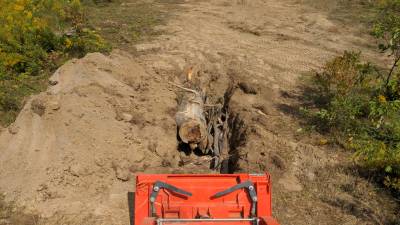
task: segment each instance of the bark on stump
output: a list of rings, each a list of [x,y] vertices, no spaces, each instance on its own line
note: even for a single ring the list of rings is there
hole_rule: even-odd
[[[207,144],[201,142],[207,142],[207,130],[206,121],[204,115],[204,98],[202,93],[197,91],[185,88],[181,88],[185,90],[184,94],[181,97],[180,102],[178,106],[178,111],[176,114],[176,123],[178,127],[178,134],[182,142],[189,144],[192,150],[196,148]]]

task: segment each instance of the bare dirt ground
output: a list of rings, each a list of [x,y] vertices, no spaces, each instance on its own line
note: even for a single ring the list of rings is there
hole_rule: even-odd
[[[349,154],[338,148],[320,144],[321,137],[315,134],[304,134],[296,116],[299,97],[298,81],[302,74],[320,68],[326,60],[348,49],[362,50],[366,58],[375,58],[378,54],[368,47],[371,40],[356,26],[346,26],[330,20],[327,15],[307,7],[299,1],[281,0],[188,0],[178,2],[167,25],[156,28],[164,34],[149,42],[133,46],[133,55],[116,49],[109,57],[98,53],[90,54],[82,59],[70,61],[59,69],[51,79],[53,85],[47,91],[30,99],[14,124],[2,130],[0,136],[0,189],[8,199],[43,217],[46,224],[129,224],[127,192],[134,191],[134,173],[214,173],[209,168],[210,157],[184,153],[178,150],[174,117],[176,106],[176,88],[168,84],[169,80],[179,84],[188,68],[193,67],[197,78],[202,80],[210,96],[221,97],[231,82],[242,84],[231,99],[231,113],[244,122],[231,125],[237,130],[230,144],[230,169],[234,172],[271,172],[273,179],[273,200],[275,217],[283,224],[399,224],[398,203],[378,186],[361,177],[349,159]],[[151,4],[161,4],[157,0]]]

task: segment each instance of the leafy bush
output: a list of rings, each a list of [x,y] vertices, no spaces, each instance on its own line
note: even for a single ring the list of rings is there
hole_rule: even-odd
[[[385,184],[396,189],[400,189],[400,99],[388,97],[385,87],[387,77],[381,75],[375,67],[370,64],[360,62],[360,54],[352,52],[345,52],[343,56],[337,57],[326,64],[322,73],[316,73],[312,78],[310,84],[311,90],[316,93],[312,99],[317,106],[317,110],[305,110],[306,114],[320,131],[333,133],[337,141],[347,148],[355,151],[355,160],[365,167],[382,172],[385,178]],[[397,72],[392,78],[391,83],[398,83],[400,77]]]
[[[400,191],[400,74],[397,67],[400,62],[400,0],[382,0],[376,1],[379,12],[374,22],[372,34],[377,38],[380,50],[392,58],[392,65],[387,71],[379,69],[371,64],[360,62],[360,53],[347,52],[327,63],[321,73],[316,73],[311,79],[308,85],[311,91],[308,95],[316,107],[314,110],[308,109],[304,110],[306,116],[319,131],[334,134],[335,140],[347,148],[355,151],[354,158],[360,165],[378,172],[383,177],[383,181],[387,186]]]
[[[0,5],[0,112],[1,123],[9,123],[21,107],[21,102],[25,96],[41,89],[43,85],[44,74],[54,69],[63,61],[71,56],[82,56],[88,52],[95,51],[102,51],[107,50],[107,46],[103,40],[94,32],[84,27],[85,21],[82,6],[79,0],[1,0]]]

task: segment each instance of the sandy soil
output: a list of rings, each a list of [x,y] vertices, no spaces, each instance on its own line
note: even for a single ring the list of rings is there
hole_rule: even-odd
[[[245,138],[242,143],[231,145],[231,160],[234,172],[271,172],[273,177],[275,215],[282,224],[395,224],[397,206],[385,192],[358,175],[348,158],[349,154],[333,147],[319,145],[320,136],[302,134],[296,114],[296,106],[301,102],[297,80],[304,73],[320,68],[326,60],[348,49],[361,49],[366,58],[375,58],[377,53],[366,47],[371,40],[355,26],[346,26],[331,21],[323,14],[294,1],[260,0],[188,0],[180,4],[167,25],[157,28],[165,33],[149,43],[137,44],[134,56],[116,49],[109,57],[96,53],[87,55],[84,59],[70,61],[59,69],[51,78],[53,85],[47,91],[30,99],[14,124],[0,133],[0,189],[7,197],[45,217],[48,224],[123,224],[128,224],[127,192],[134,191],[134,173],[214,173],[208,169],[210,157],[178,152],[174,116],[176,105],[176,88],[169,86],[168,81],[179,83],[188,68],[194,67],[196,77],[200,78],[212,98],[222,97],[230,82],[244,83],[254,89],[256,94],[238,89],[231,100],[231,113],[245,122],[241,129]]]

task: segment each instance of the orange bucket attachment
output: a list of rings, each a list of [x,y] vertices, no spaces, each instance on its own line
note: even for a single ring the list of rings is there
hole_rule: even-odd
[[[269,174],[228,174],[186,175],[137,175],[136,182],[136,187],[134,211],[134,225],[146,225],[178,225],[191,224],[195,225],[224,224],[237,225],[241,224],[258,225],[279,225],[272,217],[271,200],[271,186]]]

